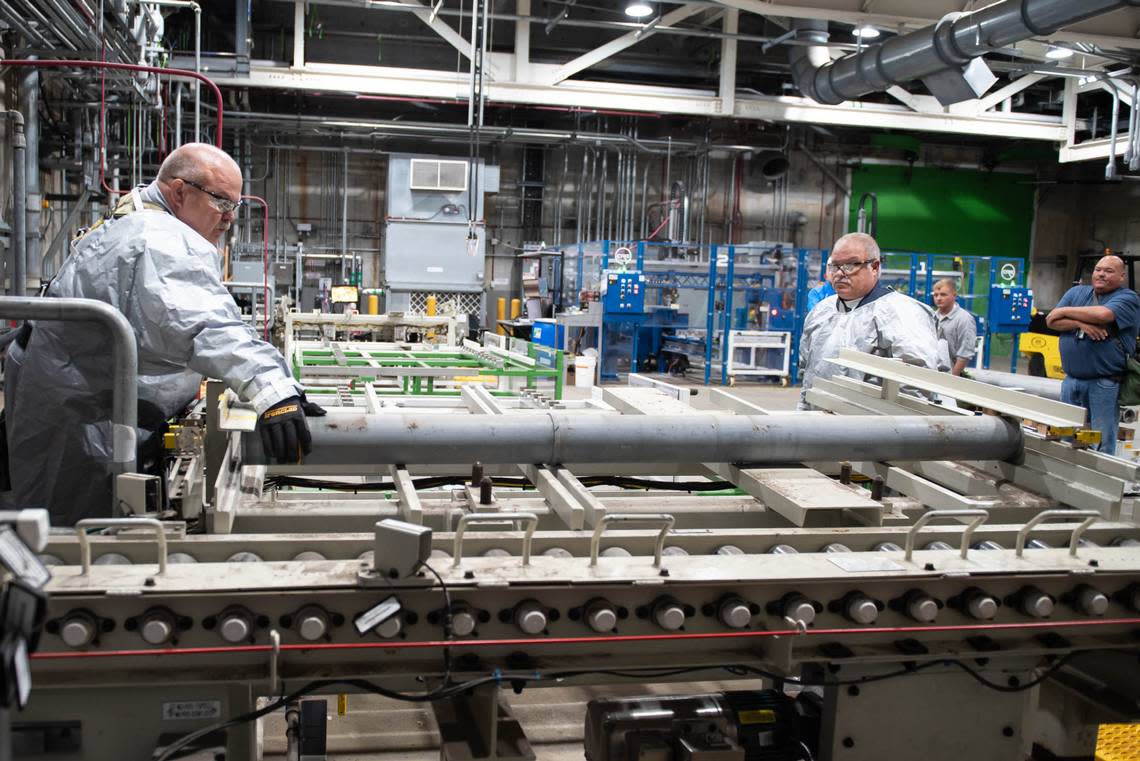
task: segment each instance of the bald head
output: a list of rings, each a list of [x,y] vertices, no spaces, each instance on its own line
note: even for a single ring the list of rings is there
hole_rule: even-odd
[[[859,252],[866,260],[877,261],[881,256],[880,248],[873,237],[865,233],[856,232],[843,235],[835,242],[832,248],[832,252],[843,250],[853,250]]]
[[[174,179],[179,178],[200,183],[204,180],[211,179],[207,174],[220,173],[232,173],[241,176],[240,167],[226,152],[213,145],[204,143],[187,143],[177,148],[167,156],[160,167],[157,179],[160,183],[168,184]]]
[[[201,143],[188,143],[174,150],[162,164],[156,181],[175,217],[192,228],[208,241],[216,245],[230,227],[234,217],[234,210],[231,205],[240,201],[242,190],[242,178],[239,166],[227,153],[212,145]]]
[[[1093,272],[1092,283],[1095,293],[1100,294],[1110,293],[1120,288],[1123,283],[1125,274],[1125,263],[1120,257],[1113,255],[1107,255],[1098,260]]]

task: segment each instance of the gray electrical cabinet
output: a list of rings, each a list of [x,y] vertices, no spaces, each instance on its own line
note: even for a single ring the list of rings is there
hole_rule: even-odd
[[[483,194],[499,192],[499,168],[479,161],[473,183],[467,158],[393,153],[389,158],[383,273],[387,294],[386,310],[391,311],[423,311],[425,296],[434,295],[442,313],[480,314],[486,310],[483,301],[486,248]],[[474,204],[476,219],[474,244],[469,241],[469,212]]]

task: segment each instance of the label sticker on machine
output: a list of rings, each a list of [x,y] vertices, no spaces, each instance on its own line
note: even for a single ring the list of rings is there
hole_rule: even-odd
[[[749,710],[737,711],[737,717],[741,725],[762,724],[771,724],[776,722],[776,716],[774,711],[769,709],[755,709]]]
[[[858,556],[832,555],[826,559],[841,569],[849,573],[876,572],[905,571],[906,567],[899,563],[888,558],[863,558]]]
[[[197,700],[199,701],[186,701],[166,702],[162,703],[162,720],[190,720],[217,719],[221,717],[221,701]]]
[[[400,611],[401,607],[399,600],[394,596],[390,596],[360,616],[354,622],[355,626],[361,635],[366,633]]]

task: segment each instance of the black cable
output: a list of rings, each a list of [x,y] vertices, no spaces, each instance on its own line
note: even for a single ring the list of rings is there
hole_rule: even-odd
[[[613,476],[594,476],[578,478],[585,487],[602,486],[613,486],[626,489],[656,489],[664,491],[712,491],[735,488],[735,484],[727,481],[661,481],[644,478]],[[359,492],[391,491],[397,487],[390,481],[382,481],[360,484],[284,475],[277,475],[266,479],[266,487],[297,487]],[[412,479],[412,485],[418,491],[465,483],[465,477],[456,475]],[[533,490],[535,486],[525,478],[492,476],[493,485],[502,488],[519,488]]]
[[[538,673],[509,676],[497,673],[451,685],[445,683],[435,690],[421,694],[409,694],[387,689],[365,679],[330,679],[313,681],[257,710],[205,727],[188,734],[167,748],[155,761],[170,761],[176,753],[202,737],[211,733],[256,720],[315,691],[338,685],[352,686],[362,691],[405,702],[431,702],[459,695],[482,685],[505,680],[515,682],[547,681],[595,674],[631,678],[657,678],[710,670],[718,667],[696,666],[668,670],[648,669],[625,671],[595,669],[552,673],[544,677]],[[1050,678],[1082,652],[1072,652],[1060,658],[1033,680],[1015,685],[1003,685],[991,681],[958,659],[940,659],[894,671],[848,680],[827,680],[805,681],[746,665],[728,665],[719,667],[736,674],[750,673],[775,681],[792,683],[802,687],[817,686],[821,687],[858,685],[881,681],[918,673],[937,666],[956,666],[987,688],[1004,693],[1016,693],[1032,689]],[[425,562],[425,567],[443,583],[441,577]]]
[[[445,641],[450,641],[451,637],[452,609],[450,594],[448,589],[441,576],[426,560],[420,564],[433,575],[440,584],[444,596],[445,604],[443,619],[443,636]],[[443,646],[444,672],[441,688],[445,687],[450,683],[451,675],[451,646]]]
[[[996,691],[1006,693],[1013,693],[1022,692],[1034,688],[1050,678],[1067,665],[1072,660],[1083,652],[1072,652],[1060,658],[1035,678],[1027,682],[1014,685],[1004,685],[993,682],[987,679],[978,672],[959,660],[946,661],[946,663],[958,667],[984,686]]]

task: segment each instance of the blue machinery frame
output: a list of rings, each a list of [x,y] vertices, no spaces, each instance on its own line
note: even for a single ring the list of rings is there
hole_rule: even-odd
[[[776,286],[773,273],[736,273],[737,255],[765,258],[779,249],[739,245],[711,244],[708,248],[708,272],[662,270],[646,272],[646,289],[658,291],[658,302],[665,288],[702,289],[707,291],[704,385],[710,385],[712,378],[712,341],[707,338],[715,335],[718,315],[722,333],[731,329],[734,292]],[[884,269],[906,272],[903,277],[883,275],[882,281],[932,306],[931,294],[937,278],[936,263],[940,261],[960,262],[964,285],[958,296],[960,304],[973,313],[985,315],[991,287],[1004,285],[1024,287],[1027,276],[1027,261],[1021,258],[883,251]],[[829,249],[794,248],[796,262],[794,327],[790,363],[791,383],[798,383],[799,340],[806,317],[807,296],[812,284],[821,280]],[[575,295],[583,289],[587,247],[600,247],[602,269],[608,269],[611,252],[622,246],[628,247],[635,255],[634,267],[645,273],[645,255],[648,247],[678,247],[675,243],[603,240],[579,242],[576,247]],[[605,326],[633,326],[631,356],[638,357],[640,328],[649,326],[648,315],[605,316],[599,338],[599,364],[604,356]],[[720,366],[720,385],[728,384],[728,355],[722,351]],[[1012,281],[998,277],[1005,263],[1015,266],[1016,276]],[[989,367],[992,334],[987,329],[983,365]],[[717,273],[718,261],[724,255],[725,274]],[[718,290],[725,292],[720,310],[716,308]],[[981,277],[988,284],[984,291],[976,293]],[[1011,365],[1015,372],[1017,353],[1011,352]],[[904,256],[903,266],[893,266]],[[786,256],[794,250],[781,250]]]

